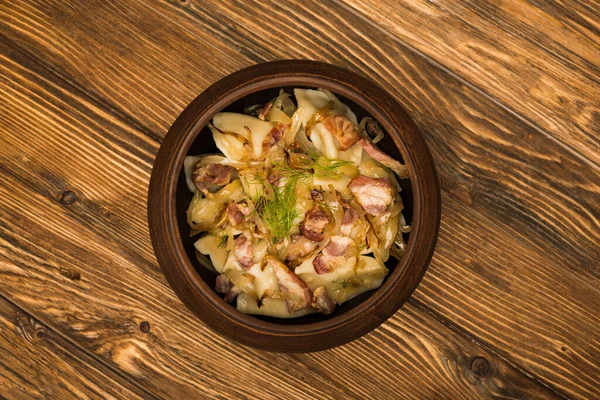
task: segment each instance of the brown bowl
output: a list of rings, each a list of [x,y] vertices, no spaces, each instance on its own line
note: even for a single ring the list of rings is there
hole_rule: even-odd
[[[344,344],[373,330],[397,311],[415,290],[426,270],[434,250],[440,222],[440,190],[434,163],[426,144],[414,123],[394,98],[369,79],[336,66],[312,61],[277,61],[249,67],[225,77],[205,90],[179,116],[167,134],[156,157],[149,188],[148,215],[152,243],[159,263],[169,283],[186,306],[212,329],[235,341],[264,350],[283,352],[307,352],[321,350]],[[215,276],[197,262],[185,214],[192,196],[186,187],[182,169],[184,158],[189,154],[213,153],[217,151],[210,132],[205,127],[215,114],[223,110],[241,112],[245,106],[267,101],[276,96],[280,88],[294,87],[324,88],[334,93],[356,113],[358,118],[370,115],[378,121],[387,133],[378,146],[388,154],[406,163],[411,179],[401,181],[406,220],[412,225],[405,253],[399,261],[392,259],[386,263],[389,273],[380,288],[357,297],[342,305],[330,316],[314,314],[294,319],[277,319],[243,314],[227,303],[214,290]]]

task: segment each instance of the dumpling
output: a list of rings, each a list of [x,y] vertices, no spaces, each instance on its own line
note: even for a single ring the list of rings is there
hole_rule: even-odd
[[[291,313],[289,312],[286,300],[282,299],[276,299],[266,298],[261,301],[260,307],[259,308],[257,300],[250,296],[243,293],[237,296],[237,310],[247,314],[251,314],[268,316],[280,318],[294,318],[317,312],[314,308],[309,308]]]
[[[195,248],[201,253],[210,257],[210,259],[214,268],[218,273],[222,273],[229,254],[225,246],[221,244],[221,238],[214,235],[207,234],[199,239],[194,243]]]
[[[220,132],[232,132],[239,135],[247,140],[251,143],[252,154],[252,158],[257,159],[262,155],[263,142],[273,127],[273,124],[248,115],[227,112],[223,112],[215,115],[213,119],[213,124]],[[220,147],[215,136],[215,141],[220,150],[229,158],[240,160],[243,156],[243,142],[229,135],[224,135],[221,133],[219,138],[222,142],[226,141],[230,143],[224,145],[229,154]]]
[[[359,265],[355,267],[356,261],[355,257],[348,258],[344,263],[331,272],[323,274],[317,274],[314,268],[313,261],[315,257],[311,257],[304,261],[300,266],[295,269],[295,273],[303,279],[312,291],[322,285],[331,297],[338,305],[362,293],[380,286],[387,272],[387,268],[381,263],[372,257],[366,256],[360,256],[359,261]]]

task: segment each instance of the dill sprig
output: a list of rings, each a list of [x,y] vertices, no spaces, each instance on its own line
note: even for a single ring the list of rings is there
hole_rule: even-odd
[[[315,162],[313,166],[314,176],[325,178],[334,176],[338,174],[338,169],[343,166],[352,164],[352,161],[338,160],[329,160],[323,157],[319,157]]]
[[[265,222],[270,231],[269,233],[274,244],[288,235],[294,226],[294,220],[298,217],[298,213],[296,209],[296,199],[297,201],[296,188],[297,178],[291,176],[282,187],[275,187],[267,182],[263,182],[264,186],[268,185],[273,195],[267,196],[264,190],[253,199],[256,211]]]
[[[342,279],[338,280],[332,281],[332,283],[336,283],[343,289],[347,288],[350,284],[350,283],[349,279]]]
[[[253,202],[255,211],[265,223],[273,243],[287,237],[294,227],[294,222],[299,215],[296,209],[297,196],[296,189],[298,181],[304,181],[312,176],[321,177],[334,177],[341,166],[353,163],[349,161],[339,160],[332,160],[310,153],[306,160],[295,168],[284,162],[279,161],[272,164],[271,169],[285,179],[282,187],[273,186],[262,176],[256,175],[254,179],[261,182],[264,189],[250,200]]]
[[[274,171],[276,171],[282,175],[287,177],[305,180],[312,176],[320,178],[325,178],[337,176],[340,167],[352,164],[352,161],[338,160],[330,160],[322,156],[318,156],[314,154],[310,154],[310,160],[308,160],[297,168],[294,168],[285,162],[275,162],[272,167]]]
[[[220,241],[217,247],[219,248],[225,246],[227,244],[228,238],[229,237],[226,233],[225,235],[220,236]]]

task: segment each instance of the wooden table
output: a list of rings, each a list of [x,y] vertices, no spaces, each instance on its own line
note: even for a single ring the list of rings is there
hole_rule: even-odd
[[[487,398],[600,398],[600,4],[592,0],[394,1],[156,1],[21,1],[1,0],[0,158],[0,398],[44,398],[281,398],[464,399]],[[436,160],[442,186],[443,212],[439,242],[428,273],[409,302],[379,329],[350,344],[320,353],[288,355],[261,352],[229,342],[213,332],[188,312],[167,284],[152,252],[146,218],[147,187],[154,157],[171,123],[188,103],[214,81],[238,69],[264,61],[292,58],[314,59],[340,65],[374,78],[407,108],[425,136]]]

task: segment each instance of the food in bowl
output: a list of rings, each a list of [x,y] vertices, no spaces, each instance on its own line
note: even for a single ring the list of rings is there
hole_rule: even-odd
[[[186,213],[192,235],[201,235],[195,243],[196,253],[201,264],[218,274],[215,289],[229,302],[236,301],[236,308],[243,313],[291,319],[311,313],[331,314],[335,307],[366,291],[379,287],[388,273],[384,263],[392,256],[399,259],[405,248],[403,234],[411,230],[404,219],[400,185],[397,179],[408,179],[406,167],[380,150],[375,144],[385,135],[377,122],[367,117],[358,122],[352,110],[329,91],[297,88],[293,96],[283,91],[273,100],[246,108],[244,114],[225,112],[217,113],[208,125],[220,154],[186,156],[184,167],[187,186],[194,194]]]

